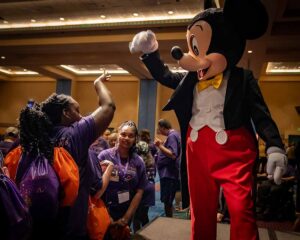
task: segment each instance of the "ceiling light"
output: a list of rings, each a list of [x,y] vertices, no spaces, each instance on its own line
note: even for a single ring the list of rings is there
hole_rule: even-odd
[[[174,14],[174,12],[172,11],[168,11],[169,16],[170,15]]]
[[[68,65],[60,65],[61,67],[70,71],[78,75],[93,75],[102,74],[105,69],[104,68],[100,68],[100,70],[95,69],[91,70],[86,70],[78,69],[75,67],[74,66],[72,67]],[[119,74],[124,74],[128,75],[129,73],[129,72],[123,69],[109,69],[109,68],[105,70],[110,74],[118,75]]]
[[[101,15],[100,18],[105,19],[107,17],[105,15]]]
[[[38,73],[37,72],[29,71],[25,71],[27,72],[20,70],[22,69],[17,68],[14,70],[8,68],[8,69],[4,67],[0,67],[0,72],[10,75],[38,75]]]
[[[137,13],[133,13],[133,17],[134,16],[136,17],[140,15]]]
[[[249,54],[253,52],[252,50],[248,50],[248,52]]]
[[[300,74],[300,62],[268,62],[267,68],[266,69],[266,73],[269,74]]]
[[[5,56],[1,56],[1,59],[6,59],[6,57]]]
[[[11,29],[34,28],[39,28],[57,26],[74,26],[74,25],[78,26],[98,24],[104,24],[104,19],[101,19],[99,15],[97,18],[87,19],[81,20],[83,19],[68,20],[64,18],[60,18],[56,21],[51,21],[47,22],[37,21],[34,24],[30,23],[24,23],[4,24],[0,24],[0,31],[3,29]],[[171,15],[167,14],[161,15],[156,15],[143,18],[139,17],[139,13],[132,13],[138,15],[132,15],[125,18],[124,17],[120,18],[106,17],[105,24],[127,23],[134,24],[135,22],[160,21],[178,20],[188,22],[194,17],[195,13],[183,14],[175,14]]]
[[[31,19],[31,22],[34,23],[37,21],[35,19]]]

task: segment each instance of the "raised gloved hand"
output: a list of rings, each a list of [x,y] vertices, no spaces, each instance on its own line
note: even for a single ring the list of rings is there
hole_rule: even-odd
[[[131,53],[134,53],[141,52],[145,54],[148,54],[154,52],[158,49],[158,42],[157,42],[155,34],[150,30],[146,30],[148,31],[143,31],[136,34],[133,39],[132,42],[129,43],[129,49]]]
[[[281,148],[275,147],[269,147],[267,151],[268,160],[267,163],[267,168],[268,178],[270,179],[274,179],[274,182],[279,185],[280,183],[281,185],[281,179],[287,169],[287,157],[283,150]]]

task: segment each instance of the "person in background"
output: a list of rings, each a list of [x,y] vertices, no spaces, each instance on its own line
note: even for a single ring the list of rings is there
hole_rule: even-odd
[[[290,142],[287,148],[286,149],[286,153],[289,161],[290,160],[295,160],[296,156],[295,155],[295,147],[296,145],[293,141],[291,144]]]
[[[179,176],[179,164],[181,152],[181,142],[179,133],[173,129],[169,121],[163,119],[159,119],[158,124],[157,133],[167,137],[163,143],[159,138],[156,138],[154,142],[159,150],[156,165],[157,163],[157,167],[160,179],[161,195],[161,200],[164,204],[165,214],[168,218],[173,216],[173,203],[178,186]]]
[[[133,220],[133,224],[134,232],[138,231],[141,227],[145,226],[149,221],[148,212],[150,207],[155,205],[155,184],[156,168],[154,159],[151,153],[150,152],[149,146],[146,142],[142,141],[139,141],[136,146],[137,148],[137,152],[142,158],[145,164],[148,183],[144,191],[143,197],[139,206],[134,216]]]
[[[108,137],[108,142],[109,148],[111,148],[115,147],[116,143],[117,143],[118,133],[116,132],[112,132]]]
[[[295,214],[295,206],[293,196],[293,187],[295,183],[296,177],[296,161],[293,159],[289,159],[286,172],[284,174],[281,179],[282,183],[279,185],[275,184],[273,180],[264,180],[258,188],[257,195],[258,202],[257,204],[259,208],[257,210],[258,215],[258,219],[263,220],[294,220]]]
[[[12,127],[12,126],[6,129],[3,141],[0,142],[0,151],[2,152],[3,156],[4,157],[5,157],[12,147],[14,143],[18,138],[19,131],[16,127]]]
[[[98,156],[100,163],[105,160],[108,160],[114,163],[114,169],[111,176],[109,184],[102,198],[109,210],[109,212],[113,220],[112,226],[119,227],[124,227],[129,226],[132,218],[142,198],[144,190],[147,185],[147,182],[145,165],[142,159],[135,151],[135,147],[138,135],[138,132],[135,123],[132,121],[126,121],[119,126],[118,131],[118,142],[115,147],[102,151]]]
[[[89,153],[89,157],[94,161],[92,162],[97,162],[97,157],[101,151],[102,151],[109,148],[108,142],[103,138],[103,135],[102,135],[94,141],[89,148],[88,153]]]
[[[150,152],[155,159],[156,156],[158,151],[155,145],[151,140],[150,133],[149,129],[142,129],[141,131],[140,129],[139,136],[139,140],[142,141],[146,142],[148,144]]]
[[[107,143],[110,133],[111,135],[111,131],[108,127],[103,134],[102,137]]]
[[[218,198],[219,206],[217,212],[217,222],[219,223],[223,222],[230,223],[229,212],[228,213],[228,208],[224,194],[223,189],[224,188],[220,187],[219,200]]]
[[[56,146],[64,147],[72,156],[79,168],[80,182],[78,195],[77,199],[72,207],[61,209],[60,216],[60,229],[53,229],[53,231],[59,231],[59,235],[57,239],[78,240],[84,240],[88,239],[86,226],[88,206],[88,201],[90,193],[90,189],[93,189],[92,196],[102,189],[102,182],[99,178],[99,176],[94,170],[96,169],[88,156],[88,151],[89,147],[96,139],[100,135],[107,129],[114,115],[115,109],[115,105],[110,93],[103,82],[110,79],[110,76],[105,73],[94,81],[94,85],[98,98],[98,102],[99,106],[87,117],[82,117],[80,113],[78,102],[71,97],[63,94],[53,94],[41,103],[41,112],[45,113],[45,118],[52,123],[52,127],[50,137]]]

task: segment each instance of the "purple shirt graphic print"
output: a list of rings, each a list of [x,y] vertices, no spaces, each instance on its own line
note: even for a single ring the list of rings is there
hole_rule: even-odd
[[[110,181],[105,193],[104,200],[107,205],[114,206],[118,206],[123,204],[123,203],[119,203],[119,199],[118,194],[125,192],[129,192],[130,200],[124,203],[128,205],[138,189],[142,189],[144,190],[147,184],[147,179],[146,174],[145,165],[141,157],[134,153],[132,155],[126,162],[122,161],[120,157],[116,147],[113,148],[108,149],[101,152],[98,157],[100,162],[104,160],[111,160],[114,164],[114,169],[111,176]]]

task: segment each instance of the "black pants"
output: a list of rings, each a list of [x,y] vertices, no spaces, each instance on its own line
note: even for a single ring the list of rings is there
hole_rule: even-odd
[[[133,221],[133,226],[134,232],[138,231],[140,229],[144,226],[149,222],[148,211],[149,211],[149,207],[140,205],[137,209],[134,216]]]

